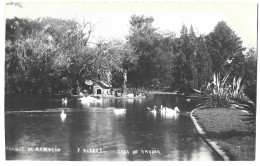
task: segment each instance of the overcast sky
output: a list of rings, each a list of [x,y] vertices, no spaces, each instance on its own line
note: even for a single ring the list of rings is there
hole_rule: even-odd
[[[20,3],[24,7],[11,6],[9,5],[5,7],[5,16],[8,18],[18,17],[36,19],[34,18],[50,16],[51,17],[69,19],[74,18],[80,21],[90,21],[97,24],[96,28],[92,36],[92,40],[96,40],[100,38],[111,39],[109,38],[123,39],[128,34],[130,17],[132,14],[150,16],[154,17],[154,26],[158,28],[161,31],[170,31],[179,34],[182,26],[184,23],[189,28],[191,24],[197,34],[206,34],[213,30],[214,26],[220,21],[222,20],[226,21],[231,28],[235,31],[238,36],[242,38],[244,46],[252,46],[256,47],[257,33],[257,3],[166,3],[161,2],[153,3],[123,2],[119,3],[115,2],[105,3],[100,2],[92,3],[78,3],[74,2],[68,3],[41,3]]]

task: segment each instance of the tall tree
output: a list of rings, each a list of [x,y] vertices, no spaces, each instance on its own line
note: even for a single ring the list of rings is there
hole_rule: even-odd
[[[181,34],[179,38],[178,39],[178,48],[179,54],[175,62],[175,68],[173,72],[174,80],[175,80],[173,89],[178,90],[183,89],[180,91],[185,91],[191,88],[192,87],[196,87],[197,83],[196,79],[197,73],[195,66],[194,54],[196,45],[195,40],[196,42],[196,37],[192,27],[191,26],[190,33],[185,25],[183,25],[181,30]],[[178,74],[181,70],[182,74],[178,75]],[[180,57],[183,56],[185,57]]]
[[[206,36],[206,39],[208,50],[212,60],[212,71],[216,73],[220,73],[225,74],[228,70],[232,69],[235,72],[231,73],[237,76],[243,74],[243,67],[244,57],[243,52],[245,49],[242,45],[242,41],[229,26],[224,21],[220,21],[215,27],[214,30],[210,34]],[[228,60],[232,60],[232,64],[226,63],[231,61]]]
[[[48,36],[42,32],[39,32],[35,35],[31,34],[25,38],[20,38],[16,40],[12,43],[7,41],[6,44],[6,80],[11,87],[15,90],[25,93],[38,92],[45,92],[51,85],[51,75],[53,71],[52,66],[53,68],[53,61],[52,56],[55,50],[52,44],[48,40]]]
[[[204,36],[200,36],[196,38],[196,51],[194,54],[194,58],[193,60],[195,65],[196,71],[197,87],[193,87],[195,88],[202,89],[206,86],[213,74],[212,73],[212,68],[211,70],[212,65],[212,61],[207,48]]]
[[[80,89],[80,83],[83,79],[82,77],[83,73],[82,71],[88,63],[83,63],[83,60],[89,59],[87,60],[93,59],[93,55],[87,53],[91,52],[87,50],[89,49],[88,45],[89,39],[91,34],[94,30],[94,26],[89,22],[84,22],[80,24],[74,20],[66,20],[50,18],[42,18],[38,19],[42,27],[44,27],[44,32],[49,35],[51,42],[55,45],[56,49],[55,55],[55,60],[58,64],[54,67],[58,71],[62,71],[60,76],[63,77],[73,84],[73,92],[76,93],[76,89]]]
[[[90,23],[80,24],[73,20],[65,20],[49,18],[43,18],[35,20],[20,19],[16,18],[14,19],[10,19],[7,24],[6,51],[6,64],[7,78],[8,82],[14,83],[14,87],[19,89],[22,91],[46,91],[46,87],[50,87],[54,86],[54,89],[58,89],[61,87],[68,88],[72,85],[82,80],[82,69],[85,65],[82,60],[89,59],[93,59],[93,55],[89,53],[87,44],[90,36],[93,30],[93,28]],[[64,86],[59,84],[64,81],[69,86]],[[12,36],[16,36],[18,38],[13,38]]]
[[[127,38],[130,44],[133,48],[135,54],[139,56],[137,68],[134,75],[134,73],[129,73],[130,75],[133,74],[136,79],[133,83],[136,86],[141,86],[146,87],[150,86],[151,88],[158,85],[152,85],[154,84],[158,84],[158,74],[156,70],[157,62],[154,57],[158,56],[159,51],[162,38],[162,35],[156,32],[156,28],[154,28],[152,24],[154,20],[152,17],[138,16],[135,15],[131,17],[130,22],[131,27],[130,28],[130,34]]]

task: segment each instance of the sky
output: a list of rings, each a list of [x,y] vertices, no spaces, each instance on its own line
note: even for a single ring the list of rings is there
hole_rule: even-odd
[[[197,34],[206,34],[212,31],[217,23],[222,20],[226,21],[231,28],[235,31],[238,36],[242,38],[244,46],[256,46],[257,26],[257,7],[256,3],[177,3],[170,3],[162,2],[152,3],[130,2],[97,2],[93,3],[89,2],[82,3],[78,2],[53,3],[47,2],[35,2],[37,3],[23,2],[21,8],[9,5],[5,7],[5,16],[8,18],[18,17],[35,19],[41,17],[46,17],[46,16],[65,19],[75,19],[81,22],[84,20],[96,24],[96,28],[92,35],[92,40],[96,40],[102,38],[109,39],[113,38],[118,39],[123,39],[129,33],[129,21],[132,14],[150,16],[154,17],[154,26],[158,28],[161,31],[170,31],[175,33],[178,35],[183,24],[190,28],[191,24]]]
[[[10,18],[17,17],[34,19],[47,16],[52,17],[66,19],[75,19],[81,22],[84,20],[96,24],[96,28],[92,35],[92,40],[105,39],[119,39],[123,40],[129,31],[129,20],[132,15],[140,15],[151,16],[155,19],[153,25],[163,32],[169,31],[179,34],[183,24],[190,28],[191,24],[197,34],[207,34],[213,30],[215,25],[220,21],[223,20],[229,25],[242,40],[244,46],[252,46],[256,47],[257,33],[257,3],[197,3],[190,3],[156,2],[152,3],[130,2],[87,2],[83,3],[77,2],[65,2],[61,3],[41,2],[32,3],[28,2],[23,2],[21,8],[9,5],[5,6],[5,17]]]

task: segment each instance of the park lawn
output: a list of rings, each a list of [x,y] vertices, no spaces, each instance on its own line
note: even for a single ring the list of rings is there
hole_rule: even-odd
[[[241,119],[246,118],[242,115],[250,115],[247,113],[245,113],[238,109],[214,108],[208,109],[196,109],[193,114],[196,118],[201,126],[206,132],[206,137],[214,141],[219,145],[221,149],[225,151],[231,160],[235,160],[250,161],[255,160],[255,131],[252,132],[252,125],[248,124]]]

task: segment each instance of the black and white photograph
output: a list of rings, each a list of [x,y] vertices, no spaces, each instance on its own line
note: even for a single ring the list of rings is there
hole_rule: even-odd
[[[3,114],[4,132],[3,136],[5,149],[1,149],[5,155],[4,160],[11,161],[145,161],[149,164],[153,161],[256,161],[256,153],[257,54],[258,6],[257,2],[179,2],[169,1],[140,2],[130,1],[112,1],[4,1],[4,32],[3,83],[4,109]]]

